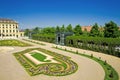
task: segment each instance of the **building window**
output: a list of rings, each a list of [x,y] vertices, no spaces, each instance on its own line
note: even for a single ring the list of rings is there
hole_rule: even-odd
[[[11,33],[11,30],[10,31]]]
[[[4,30],[3,31],[4,33]]]
[[[3,36],[5,36],[4,33]]]
[[[8,33],[8,30],[6,30],[6,33]]]
[[[22,34],[21,32],[21,36],[22,38]]]

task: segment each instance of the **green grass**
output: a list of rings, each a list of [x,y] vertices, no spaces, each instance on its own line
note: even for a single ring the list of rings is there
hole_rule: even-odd
[[[47,56],[41,54],[36,52],[33,52],[29,54],[33,54],[30,56],[32,56],[36,59],[42,62],[52,62],[49,60],[45,60]]]
[[[30,46],[30,44],[25,43],[18,40],[12,39],[10,40],[0,40],[0,46],[18,46],[23,47]]]
[[[97,58],[92,55],[93,56],[90,55],[82,54],[77,51],[76,52],[64,49],[56,47],[53,47],[53,48],[61,50],[75,54],[86,57],[95,61],[99,63],[103,68],[105,72],[105,75],[104,80],[119,80],[119,78],[118,74],[112,66],[107,63],[104,62],[106,61],[102,61],[102,60]],[[111,74],[112,71],[112,75],[113,77],[110,76]]]

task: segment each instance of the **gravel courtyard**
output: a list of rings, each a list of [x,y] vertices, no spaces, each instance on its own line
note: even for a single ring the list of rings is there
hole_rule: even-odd
[[[45,46],[41,45],[38,45],[30,42],[24,41],[25,42],[30,44],[34,46],[26,47],[0,47],[0,79],[3,80],[49,80],[47,79],[52,80],[104,80],[104,76],[105,74],[103,68],[96,62],[92,60],[85,57],[79,56],[75,54],[71,54],[71,53],[59,50],[52,48],[52,47],[57,45],[49,43],[44,42],[40,42],[46,44]],[[58,77],[52,76],[42,75],[42,74],[35,76],[31,76],[25,71],[23,66],[21,66],[21,64],[17,61],[13,55],[13,53],[18,52],[24,50],[28,48],[38,48],[38,47],[42,48],[59,53],[60,54],[71,57],[72,60],[78,64],[78,70],[74,73],[70,75]],[[60,47],[68,49],[72,49],[74,51],[78,50],[78,51],[82,53],[91,55],[92,54],[97,57],[101,57],[102,60],[106,60],[118,73],[120,77],[120,58],[119,58],[112,56],[103,54],[96,52],[85,50],[79,49],[63,46],[57,46]]]

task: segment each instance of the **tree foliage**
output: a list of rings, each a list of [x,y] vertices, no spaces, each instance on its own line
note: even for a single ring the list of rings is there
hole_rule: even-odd
[[[60,32],[60,27],[58,25],[56,28],[56,32]]]
[[[41,31],[39,31],[39,27],[35,27],[32,32],[37,34]]]
[[[24,33],[25,31],[24,35],[26,36],[29,36],[30,30],[31,29],[25,29]]]
[[[65,30],[66,30],[64,25],[62,25],[62,27],[60,29],[61,32],[65,32]]]
[[[104,37],[109,37],[114,38],[119,37],[119,33],[118,29],[119,29],[117,25],[117,24],[112,21],[110,21],[110,22],[105,24],[104,31]]]
[[[66,31],[69,32],[73,32],[72,25],[70,24],[66,27]]]
[[[100,33],[99,28],[97,23],[95,23],[92,27],[91,31],[90,32],[90,36],[96,37],[100,35]]]
[[[111,21],[110,22],[105,24],[105,27],[98,27],[98,25],[96,22],[93,26],[90,32],[86,32],[88,31],[86,30],[82,32],[81,27],[80,25],[76,25],[75,28],[72,28],[72,26],[70,23],[66,28],[63,24],[62,27],[57,26],[56,28],[54,27],[48,27],[41,29],[43,30],[38,30],[42,32],[42,33],[37,34],[33,34],[32,37],[33,39],[45,41],[54,43],[55,41],[55,32],[71,32],[73,31],[75,35],[73,36],[69,36],[65,39],[65,43],[67,46],[71,46],[80,48],[92,50],[102,52],[113,55],[120,57],[120,50],[116,51],[116,49],[115,48],[120,46],[120,39],[116,37],[119,37],[120,33],[120,30],[119,32],[117,24]],[[30,30],[28,29],[27,28],[25,33],[26,35],[28,34]],[[35,29],[32,30],[34,31],[38,32],[37,31],[36,27]]]
[[[82,34],[83,33],[81,29],[81,26],[80,25],[76,25],[74,29],[74,34],[77,35],[77,36]]]
[[[55,28],[53,27],[45,27],[47,28],[43,28],[42,31],[43,34],[55,34]]]

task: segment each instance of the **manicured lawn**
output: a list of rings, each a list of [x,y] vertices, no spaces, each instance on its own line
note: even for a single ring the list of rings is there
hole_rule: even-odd
[[[12,39],[10,40],[0,40],[0,46],[20,46],[21,47],[30,46],[30,44],[25,43],[18,40]]]
[[[50,62],[50,60],[45,60],[46,58],[46,56],[36,52],[33,52],[29,54],[33,54],[30,56],[32,56],[36,59],[43,62]]]

